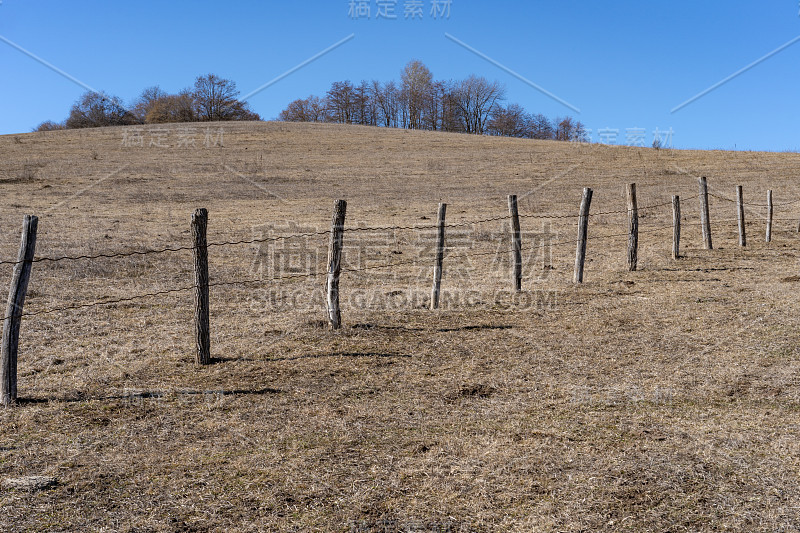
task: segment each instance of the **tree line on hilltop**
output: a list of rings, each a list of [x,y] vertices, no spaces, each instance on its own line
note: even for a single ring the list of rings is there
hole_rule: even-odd
[[[294,122],[325,122],[491,135],[526,138],[571,141],[584,141],[587,137],[584,125],[569,116],[551,119],[541,114],[528,113],[518,104],[502,105],[506,95],[505,89],[500,83],[473,75],[463,80],[449,81],[435,80],[431,72],[422,62],[415,60],[408,63],[402,71],[400,82],[361,81],[357,86],[349,81],[335,81],[323,97],[311,96],[293,101],[279,114],[279,120]]]
[[[261,120],[260,116],[251,110],[246,102],[238,100],[239,92],[234,82],[220,77],[214,74],[196,77],[193,87],[185,89],[175,94],[166,93],[158,85],[148,88],[127,108],[119,97],[100,92],[88,91],[80,96],[70,109],[69,116],[62,122],[46,121],[37,126],[33,131],[50,131],[55,130],[142,124],[157,124],[183,122],[246,120]]]

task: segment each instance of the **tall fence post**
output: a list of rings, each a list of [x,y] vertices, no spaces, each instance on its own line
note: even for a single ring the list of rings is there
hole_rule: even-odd
[[[0,403],[4,406],[10,406],[16,403],[17,397],[17,369],[19,334],[24,304],[34,256],[38,223],[38,217],[31,215],[24,215],[20,249],[17,262],[14,267],[3,328],[2,345],[0,352]]]
[[[440,203],[438,209],[437,236],[436,256],[435,260],[433,286],[432,288],[430,308],[432,310],[438,309],[439,305],[439,301],[443,266],[443,261],[445,245],[445,225],[446,209],[447,205],[444,203]]]
[[[707,251],[713,249],[712,242],[710,220],[709,204],[707,182],[706,176],[699,179],[701,206],[701,223],[704,243],[704,247]]]
[[[771,242],[772,229],[773,217],[773,191],[768,189],[767,194],[767,214],[766,237],[766,242],[769,243]]]
[[[637,269],[638,257],[638,211],[636,193],[636,183],[627,184],[627,206],[629,221],[628,227],[629,231],[627,263],[629,271],[634,271]]]
[[[326,306],[330,325],[332,329],[341,329],[341,315],[339,301],[339,281],[341,269],[342,252],[343,244],[343,234],[346,212],[347,203],[343,200],[336,200],[335,207],[332,223],[329,247],[327,276],[326,281]]]
[[[680,255],[680,235],[681,231],[680,212],[680,198],[676,195],[672,195],[673,227],[673,234],[672,255],[673,259],[679,259]]]
[[[196,364],[207,365],[211,363],[210,348],[210,310],[207,235],[208,211],[204,207],[196,210],[192,215],[191,228],[193,243],[193,253],[195,272],[195,326],[196,348]]]
[[[590,206],[593,192],[591,188],[584,188],[579,217],[577,246],[574,273],[574,283],[583,283],[583,275],[587,242],[588,230],[588,225]]]
[[[513,267],[512,274],[514,290],[518,292],[522,290],[522,270],[521,231],[518,210],[517,195],[508,195],[508,205],[511,218],[512,234],[512,249]]]
[[[739,245],[743,247],[746,246],[746,231],[744,215],[743,190],[740,184],[736,189],[737,216],[739,235]]]

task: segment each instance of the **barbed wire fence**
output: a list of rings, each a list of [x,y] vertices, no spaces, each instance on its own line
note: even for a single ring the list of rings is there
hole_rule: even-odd
[[[206,241],[207,213],[205,209],[197,209],[192,218],[192,244],[168,246],[157,248],[87,254],[34,257],[38,217],[25,215],[20,249],[17,260],[0,260],[0,266],[13,266],[13,271],[7,309],[3,321],[2,348],[0,352],[0,404],[7,406],[17,404],[17,366],[20,323],[23,318],[136,301],[168,295],[190,292],[195,293],[195,312],[196,362],[202,365],[210,363],[209,321],[210,311],[208,292],[210,288],[253,285],[301,279],[313,279],[325,276],[325,292],[329,323],[332,329],[340,329],[339,310],[339,279],[342,273],[356,273],[421,265],[421,259],[388,262],[376,265],[342,268],[342,252],[345,234],[396,231],[438,231],[436,249],[437,267],[441,268],[442,259],[452,262],[484,256],[497,255],[497,250],[444,255],[446,230],[509,220],[510,250],[515,254],[511,279],[513,290],[520,291],[521,266],[518,251],[521,246],[518,233],[520,219],[541,220],[578,220],[578,239],[554,241],[547,240],[532,247],[540,249],[565,246],[577,246],[573,282],[582,284],[589,220],[596,217],[614,215],[628,215],[627,232],[593,235],[591,241],[628,237],[628,270],[637,270],[638,235],[673,231],[672,255],[674,259],[680,258],[680,197],[674,195],[670,201],[638,207],[634,183],[628,187],[628,201],[625,209],[590,212],[592,189],[586,187],[580,213],[575,214],[555,213],[518,214],[516,195],[509,196],[509,214],[474,220],[446,223],[441,205],[439,220],[430,224],[357,227],[344,227],[346,203],[339,199],[331,228],[323,231],[308,231],[285,235],[213,242]],[[130,296],[69,304],[33,311],[23,311],[25,296],[33,265],[37,263],[60,263],[170,254],[192,250],[195,261],[195,283],[174,288],[142,293]],[[271,243],[316,237],[329,237],[327,269],[304,273],[226,281],[209,281],[207,253],[209,248]],[[743,217],[744,206],[767,209],[767,243],[773,220],[798,222],[797,218],[772,219],[773,207],[786,207],[800,204],[800,199],[773,205],[770,190],[765,204],[742,202],[741,187],[736,200],[708,190],[702,177],[700,193],[681,199],[688,200],[701,199],[701,210],[707,209],[708,197],[737,204],[738,218],[715,220],[715,224],[738,223],[741,244],[748,224]],[[646,229],[639,229],[638,220],[641,213],[672,205],[673,223]],[[709,237],[705,248],[710,249],[711,222],[707,216],[697,223],[684,223],[684,226],[700,226]],[[431,309],[438,307],[440,284],[435,282],[431,296]]]

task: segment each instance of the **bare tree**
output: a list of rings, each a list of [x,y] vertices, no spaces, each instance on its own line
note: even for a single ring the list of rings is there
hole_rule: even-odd
[[[66,121],[66,127],[71,129],[76,128],[100,127],[107,126],[128,125],[137,123],[136,117],[124,107],[120,98],[100,92],[89,92],[83,94],[71,108],[69,116]]]
[[[156,102],[163,98],[170,96],[157,85],[144,89],[138,98],[134,102],[131,110],[138,120],[139,122],[144,123],[148,114]]]
[[[337,122],[479,134],[486,134],[538,139],[552,139],[572,141],[586,139],[586,130],[582,124],[570,117],[560,118],[553,121],[541,114],[529,114],[519,104],[502,105],[506,92],[503,84],[473,75],[461,81],[434,81],[429,69],[422,62],[414,60],[408,63],[402,71],[400,85],[391,80],[385,84],[375,80],[369,83],[362,81],[357,87],[348,81],[333,83],[323,100],[313,97],[292,102],[280,115],[281,120],[315,121],[322,120]]]
[[[530,132],[530,136],[534,139],[546,140],[555,138],[555,129],[549,119],[545,116],[541,114],[535,114],[530,117],[528,128]]]
[[[195,81],[193,93],[195,112],[199,120],[206,121],[233,120],[258,120],[258,115],[250,111],[247,104],[237,99],[239,92],[234,81],[218,77],[215,73],[198,77]]]
[[[580,122],[575,120],[571,117],[566,117],[562,118],[557,118],[556,121],[557,125],[555,129],[555,139],[562,141],[582,141],[586,140],[586,131],[584,125]]]
[[[279,120],[294,122],[319,122],[327,120],[325,111],[326,103],[318,97],[312,95],[305,99],[299,99],[292,102],[279,114]]]
[[[355,112],[355,91],[354,87],[350,81],[347,80],[342,82],[334,82],[327,93],[328,113],[331,121],[339,123],[352,123]]]
[[[35,128],[31,131],[37,132],[50,131],[62,130],[67,129],[65,122],[56,122],[47,120],[41,123]]]
[[[406,65],[401,74],[401,79],[402,89],[405,94],[405,101],[407,108],[408,127],[412,129],[420,129],[423,125],[423,115],[426,105],[426,100],[430,98],[432,81],[432,75],[429,69],[421,62],[417,60],[413,60]]]
[[[463,128],[459,116],[459,108],[457,100],[456,89],[452,82],[443,83],[443,92],[441,96],[441,109],[440,130],[450,132],[462,132]]]
[[[531,138],[530,121],[530,117],[520,105],[516,104],[512,104],[507,107],[496,105],[487,124],[487,132],[492,135],[527,138]]]
[[[145,123],[165,123],[192,122],[197,120],[195,110],[193,94],[190,90],[186,89],[179,93],[172,95],[166,94],[158,97],[150,101],[147,106],[148,111],[145,116]]]
[[[468,133],[481,134],[486,131],[486,123],[496,104],[505,98],[505,88],[497,82],[490,82],[485,78],[472,75],[459,83],[455,91],[456,101],[464,131]]]
[[[372,97],[375,107],[375,123],[387,127],[398,127],[399,92],[396,85],[393,80],[383,85],[378,81],[373,81],[371,85],[371,91]]]
[[[374,117],[375,113],[375,107],[369,85],[366,81],[362,81],[358,86],[354,88],[353,96],[354,118],[354,123],[365,125],[374,125],[375,121]]]

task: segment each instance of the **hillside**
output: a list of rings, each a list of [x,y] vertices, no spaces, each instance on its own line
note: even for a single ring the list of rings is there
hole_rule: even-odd
[[[212,366],[195,367],[191,290],[75,309],[63,307],[190,287],[193,282],[191,251],[35,262],[25,310],[35,314],[22,323],[19,370],[20,406],[0,411],[0,480],[36,475],[56,477],[56,486],[35,492],[0,488],[0,530],[241,531],[771,531],[800,529],[800,316],[798,263],[800,204],[800,153],[657,150],[321,124],[217,123],[0,135],[0,261],[15,260],[23,214],[40,216],[36,257],[56,258],[190,246],[189,224],[194,208],[209,209],[209,242],[222,243],[296,236],[288,239],[210,247],[211,282],[234,282],[211,290]],[[348,200],[346,227],[388,228],[345,233],[345,270],[341,281],[343,330],[332,333],[324,324],[323,277],[333,203]],[[448,241],[441,310],[428,311],[437,203],[448,203]],[[510,291],[507,194],[519,195],[525,266],[522,295]],[[572,284],[578,209],[583,187],[594,188],[584,285]],[[625,184],[637,182],[641,222],[639,272],[626,271]],[[702,250],[697,179],[709,178],[714,250]],[[671,195],[682,196],[682,257],[671,259]],[[735,185],[744,186],[749,246],[737,244]],[[775,191],[773,242],[763,242],[766,190]],[[12,266],[0,263],[0,287],[9,287]]]

